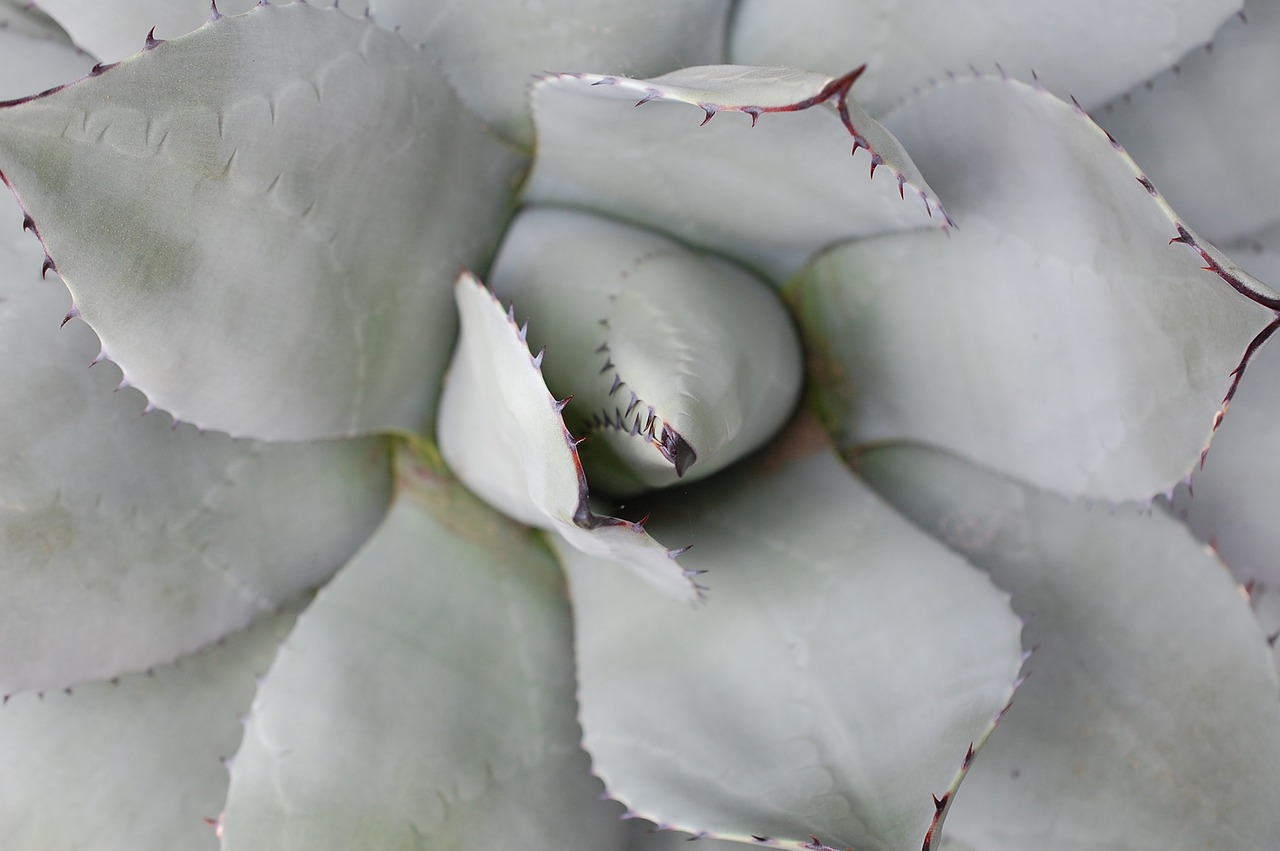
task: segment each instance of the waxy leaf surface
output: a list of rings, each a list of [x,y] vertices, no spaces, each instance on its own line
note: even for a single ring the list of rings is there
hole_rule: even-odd
[[[886,118],[949,203],[959,225],[950,235],[927,233],[895,235],[843,246],[824,255],[794,283],[793,293],[811,349],[811,369],[822,412],[846,446],[906,438],[938,445],[1052,491],[1113,500],[1142,500],[1170,489],[1195,468],[1245,348],[1273,315],[1232,289],[1227,278],[1269,300],[1275,295],[1189,231],[1096,125],[1054,96],[1013,81],[963,79],[931,89]],[[1216,263],[1218,275],[1201,268]]]
[[[496,296],[512,302],[518,315],[528,322],[531,348],[549,350],[541,371],[553,394],[574,397],[564,414],[571,432],[588,438],[579,449],[590,485],[616,496],[704,478],[752,451],[783,426],[799,398],[803,369],[799,339],[778,295],[762,280],[716,257],[697,252],[664,237],[586,213],[534,207],[521,214],[508,231],[489,280]]]
[[[67,691],[18,695],[0,708],[0,756],[6,768],[0,775],[0,817],[6,845],[15,849],[94,849],[98,851],[137,851],[141,849],[182,849],[186,851],[213,851],[219,844],[209,820],[216,817],[226,797],[228,774],[221,762],[235,753],[243,733],[239,717],[252,702],[257,677],[266,671],[297,612],[292,610],[263,618],[247,630],[171,664],[105,682],[82,683]]]
[[[526,200],[594,208],[671,234],[679,239],[749,262],[779,282],[792,275],[817,249],[852,237],[948,224],[945,214],[902,146],[847,96],[852,73],[840,79],[785,68],[710,67],[684,69],[655,79],[639,80],[599,74],[562,75],[539,82],[532,95],[539,139],[535,166],[525,190]],[[837,105],[846,103],[852,130],[842,122]],[[723,112],[744,113],[721,116],[700,126],[700,119]]]
[[[132,55],[142,49],[146,35],[154,28],[154,38],[167,39],[184,35],[200,27],[211,17],[211,7],[208,0],[40,0],[39,7],[59,22],[76,44],[103,62],[115,62]],[[258,0],[218,0],[217,5],[220,14],[240,14],[254,7]]]
[[[601,790],[582,751],[576,726],[570,616],[562,577],[549,553],[525,530],[491,511],[452,479],[437,460],[415,461],[404,455],[399,470],[399,493],[384,525],[299,620],[258,691],[234,765],[222,831],[224,851],[270,847],[279,851],[370,848],[510,849],[547,848],[599,851],[622,847],[618,807],[596,799]]]
[[[1192,226],[1219,245],[1255,235],[1265,228],[1280,226],[1280,151],[1274,142],[1280,135],[1280,4],[1265,0],[1247,3],[1245,19],[1231,19],[1214,38],[1211,50],[1196,50],[1171,69],[1095,113],[1097,118],[1128,150]]]
[[[694,834],[751,842],[751,835],[771,838],[775,847],[812,849],[811,834],[825,847],[889,850],[939,847],[940,824],[971,745],[979,746],[1011,695],[1020,658],[1019,625],[1004,596],[979,573],[907,523],[856,480],[820,440],[815,454],[798,458],[774,453],[757,466],[694,487],[688,501],[664,500],[653,525],[691,534],[690,567],[707,570],[708,602],[694,611],[647,593],[634,577],[561,546],[574,602],[580,702],[585,745],[610,794],[643,818]]]
[[[676,554],[648,535],[641,525],[595,514],[589,505],[586,481],[574,439],[563,422],[560,403],[550,394],[540,372],[543,355],[531,356],[524,331],[481,282],[465,273],[455,285],[463,332],[442,395],[438,428],[441,453],[459,479],[472,491],[505,514],[527,524],[555,531],[578,548],[626,564],[667,594],[691,602],[698,598],[698,587],[675,560]]]
[[[167,662],[239,628],[331,575],[374,529],[388,501],[390,480],[386,445],[377,439],[275,446],[177,427],[163,413],[147,413],[136,391],[113,392],[120,374],[110,363],[87,368],[100,350],[92,332],[79,321],[58,329],[69,303],[64,288],[55,280],[41,281],[39,245],[21,230],[22,215],[8,198],[0,198],[0,411],[0,573],[6,593],[0,598],[0,695],[28,689],[49,689]]]
[[[0,109],[0,169],[13,187],[80,309],[128,380],[178,419],[244,436],[297,440],[418,427],[428,421],[457,326],[449,288],[460,267],[485,258],[508,211],[510,179],[519,162],[470,119],[430,60],[371,23],[299,4],[220,19],[188,36],[158,46],[67,89]]]
[[[982,851],[1129,851],[1135,849],[1265,851],[1280,833],[1280,811],[1273,805],[1280,782],[1280,692],[1264,636],[1235,583],[1213,554],[1164,513],[1074,503],[1025,487],[935,450],[897,446],[859,457],[856,468],[909,517],[988,573],[996,583],[1012,592],[1014,609],[1027,620],[1024,642],[1035,649],[1027,664],[1029,678],[968,776],[947,826],[956,836]]]
[[[369,8],[380,25],[397,28],[409,42],[423,44],[438,61],[467,106],[505,137],[531,147],[535,134],[529,108],[529,91],[537,75],[586,68],[602,68],[618,74],[645,76],[722,60],[730,0],[543,0],[537,3],[513,3],[502,0],[371,0]]]
[[[1187,51],[1208,42],[1221,22],[1241,9],[1241,0],[1129,0],[1123,3],[1091,0],[1062,3],[1055,0],[985,0],[980,4],[933,0],[902,3],[895,0],[742,0],[736,9],[730,44],[730,61],[747,64],[796,65],[833,74],[842,73],[850,61],[868,62],[869,70],[860,100],[877,115],[930,80],[975,66],[990,72],[996,62],[1019,78],[1029,78],[1033,68],[1060,96],[1074,95],[1088,105],[1099,104],[1172,65]]]

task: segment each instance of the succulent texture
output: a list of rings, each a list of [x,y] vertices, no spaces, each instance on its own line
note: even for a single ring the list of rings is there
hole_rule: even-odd
[[[1280,14],[1266,1],[989,2],[981,15],[947,0],[706,0],[372,0],[320,6],[240,0],[0,0],[0,179],[0,330],[0,836],[14,849],[509,849],[663,851],[684,844],[822,851],[1271,849],[1280,833],[1279,576],[1272,506],[1280,363],[1268,343],[1280,320],[1280,168],[1272,126],[1280,108]]]

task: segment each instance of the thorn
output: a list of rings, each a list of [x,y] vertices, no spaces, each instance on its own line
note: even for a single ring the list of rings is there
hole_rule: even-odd
[[[646,89],[646,95],[634,105],[637,107],[641,106],[657,98],[661,97],[661,93],[658,89]]]
[[[57,273],[56,265],[50,256],[46,254],[42,265],[41,274],[42,280],[46,278],[47,272],[51,270]]]
[[[516,320],[514,309],[514,303],[509,304],[507,314],[508,321],[514,325]]]
[[[34,221],[29,214],[24,214],[22,226],[23,232],[27,231],[36,232],[35,224]]]
[[[613,396],[624,383],[616,373],[615,373],[612,385],[607,396]],[[621,419],[621,414],[619,414],[619,418]]]
[[[1070,99],[1073,105],[1074,110],[1081,115],[1086,115],[1085,111],[1074,95],[1069,95]]]
[[[692,544],[667,550],[668,556],[673,559],[676,559],[688,552],[692,548]]]
[[[534,368],[538,370],[541,370],[543,360],[546,350],[544,346],[538,353],[537,355],[533,356],[532,361]]]
[[[80,318],[80,312],[77,306],[73,303],[72,307],[65,315],[61,323],[60,327],[64,327],[67,323],[73,319]]]
[[[717,111],[715,107],[713,106],[702,104],[698,104],[704,109],[705,117],[699,126],[704,126],[713,118]]]
[[[758,107],[746,107],[741,110],[751,116],[752,126],[754,129],[762,112],[762,109]]]
[[[573,445],[575,448],[583,443],[587,438],[585,435],[584,437],[573,439]]]
[[[995,65],[1001,79],[1007,81],[1009,78],[1005,70],[999,62],[996,62]]]
[[[155,29],[153,26],[146,37],[143,50],[151,50],[159,45],[164,43],[164,40],[159,40],[155,38]]]
[[[518,334],[519,341],[523,343],[528,341],[527,340],[528,322],[526,321],[520,328]]]
[[[553,400],[553,404],[557,412],[562,412],[568,404],[573,398],[573,394],[571,394],[560,400]]]
[[[604,366],[600,369],[598,374],[603,374],[611,369],[615,369],[616,368],[611,359],[607,358]]]
[[[215,22],[222,19],[223,16],[218,9],[216,4],[216,0],[210,0],[210,6],[211,10],[209,18],[209,22]]]
[[[607,342],[604,342],[594,350],[597,354],[601,353],[605,353],[609,351],[609,347]]]
[[[884,163],[884,159],[877,153],[872,153],[870,164],[870,178],[873,179],[876,168]]]

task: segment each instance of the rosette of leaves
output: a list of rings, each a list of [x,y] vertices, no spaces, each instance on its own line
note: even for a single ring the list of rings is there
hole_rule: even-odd
[[[1280,314],[1280,188],[1274,146],[1280,16],[1267,4],[991,2],[986,19],[952,3],[835,2],[373,2],[371,9],[278,5],[0,0],[0,172],[15,198],[0,223],[0,566],[6,581],[0,608],[0,833],[13,848],[502,848],[660,851],[678,841],[800,849],[1267,849],[1279,834],[1280,702],[1271,643],[1280,620],[1267,496],[1275,480],[1276,364],[1265,344]]]

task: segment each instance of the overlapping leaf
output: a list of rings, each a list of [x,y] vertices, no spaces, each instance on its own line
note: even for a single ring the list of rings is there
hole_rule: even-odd
[[[598,801],[599,783],[590,773],[574,719],[571,625],[562,577],[547,553],[526,532],[482,505],[428,457],[416,463],[404,457],[397,500],[383,527],[305,612],[262,683],[247,724],[244,744],[234,761],[227,810],[221,822],[223,848],[324,849],[383,848],[547,848],[601,851],[622,846],[617,807]]]
[[[701,484],[688,502],[665,501],[661,527],[692,535],[688,564],[709,571],[710,598],[702,610],[686,609],[649,592],[629,575],[561,546],[573,596],[584,743],[611,794],[646,819],[687,832],[787,848],[935,849],[940,839],[940,826],[971,744],[979,745],[1010,696],[1020,659],[1019,625],[1002,594],[970,567],[905,522],[868,491],[820,444],[769,457],[758,466]]]
[[[470,108],[506,137],[531,146],[534,134],[527,100],[535,75],[581,68],[602,68],[614,73],[649,77],[686,66],[721,61],[730,0],[590,0],[546,0],[536,3],[512,3],[501,0],[370,0],[371,11],[381,25],[398,28],[411,42],[424,44],[441,63],[447,76]]]
[[[0,574],[6,591],[0,601],[0,693],[62,687],[86,678],[102,678],[172,660],[238,628],[330,576],[373,530],[387,502],[389,474],[384,443],[377,440],[271,446],[172,425],[160,412],[141,417],[145,404],[133,390],[112,394],[120,375],[110,363],[87,368],[100,349],[92,333],[78,321],[58,330],[69,300],[57,281],[41,281],[39,246],[21,230],[22,215],[7,198],[0,201],[0,450]]]
[[[943,0],[903,3],[892,0],[743,0],[736,10],[730,46],[730,60],[741,63],[795,65],[838,75],[851,62],[866,62],[871,67],[860,99],[877,115],[913,90],[950,71],[959,72],[975,65],[987,70],[996,62],[1023,79],[1035,68],[1054,91],[1065,97],[1072,93],[1088,105],[1101,103],[1175,63],[1185,52],[1209,41],[1218,25],[1241,8],[1241,0],[1132,0],[1122,4],[1093,0],[1067,4],[1046,0],[987,0],[980,6]]]
[[[1280,6],[1268,0],[1246,3],[1246,15],[1225,24],[1213,41],[1212,49],[1195,51],[1176,66],[1096,113],[1099,120],[1133,155],[1191,225],[1213,241],[1223,243],[1253,236],[1265,229],[1280,226],[1280,155],[1274,141],[1280,134]]]
[[[779,281],[791,276],[816,250],[845,238],[917,228],[946,226],[948,219],[901,144],[847,96],[856,72],[837,78],[785,69],[716,66],[684,69],[655,79],[641,80],[598,74],[561,75],[540,82],[532,93],[538,133],[537,159],[524,194],[529,201],[584,206],[625,218],[753,264]],[[699,125],[699,119],[722,112],[742,112]]]
[[[845,446],[906,437],[944,447],[1053,491],[1113,500],[1145,499],[1171,488],[1195,467],[1246,347],[1273,315],[1232,289],[1234,285],[1268,301],[1276,296],[1184,227],[1137,169],[1087,117],[1050,95],[1016,82],[966,78],[932,88],[886,119],[949,203],[961,227],[950,234],[912,233],[861,241],[826,253],[795,283],[793,293],[810,340],[815,392]]]
[[[6,768],[0,775],[0,820],[6,845],[16,849],[94,849],[98,851],[137,851],[141,849],[216,849],[217,841],[209,820],[217,816],[225,797],[229,777],[220,761],[234,754],[243,733],[238,717],[250,706],[257,676],[265,672],[297,612],[292,609],[263,619],[247,631],[166,666],[104,682],[85,683],[65,692],[19,695],[0,707],[0,755]]]
[[[1127,851],[1134,848],[1255,851],[1272,848],[1280,829],[1280,812],[1272,805],[1280,780],[1280,705],[1276,675],[1264,637],[1234,581],[1210,552],[1164,513],[1074,504],[1020,485],[935,450],[903,447],[874,451],[858,459],[857,468],[894,504],[1013,593],[1013,608],[1027,620],[1025,641],[1037,648],[1028,665],[1031,672],[1011,710],[974,765],[948,824],[954,835],[983,851]]]
[[[764,282],[719,258],[694,251],[658,235],[589,214],[535,207],[522,213],[509,228],[489,281],[496,295],[512,302],[518,315],[529,323],[532,348],[549,348],[541,373],[554,394],[574,397],[564,414],[573,433],[587,437],[580,449],[589,484],[615,496],[707,477],[760,446],[786,422],[798,399],[803,374],[799,340],[782,303]]]
[[[456,328],[449,288],[459,267],[485,258],[508,211],[510,182],[518,160],[485,134],[461,107],[430,60],[370,23],[301,5],[263,7],[164,44],[59,92],[0,109],[0,167],[26,209],[81,311],[130,382],[179,419],[240,434],[275,439],[304,439],[419,426],[429,417]]]
[[[562,404],[550,394],[541,375],[542,354],[530,356],[524,331],[479,280],[465,273],[456,284],[457,301],[462,323],[462,336],[450,369],[440,407],[439,435],[441,452],[451,468],[468,488],[508,515],[535,527],[552,529],[577,548],[628,565],[670,596],[692,602],[698,598],[699,587],[675,560],[678,553],[654,540],[640,524],[596,514],[589,505],[586,481],[574,440],[561,417]]]

